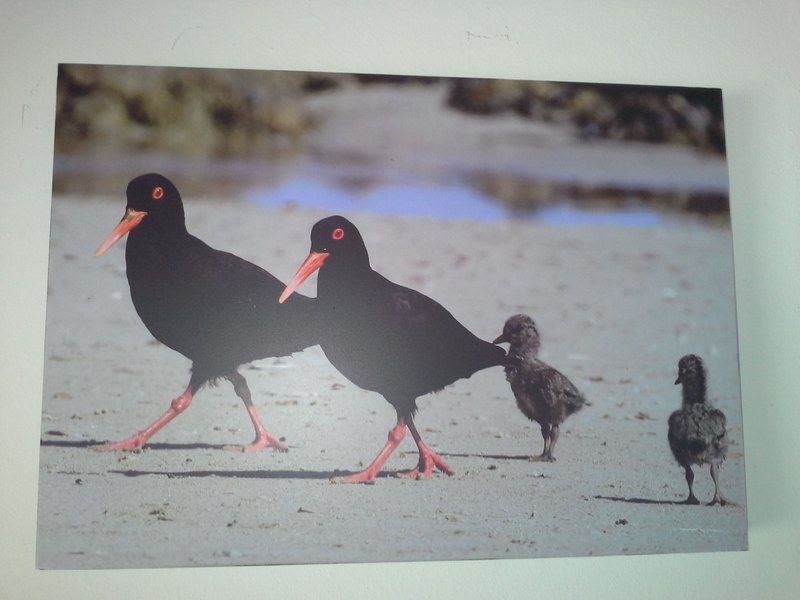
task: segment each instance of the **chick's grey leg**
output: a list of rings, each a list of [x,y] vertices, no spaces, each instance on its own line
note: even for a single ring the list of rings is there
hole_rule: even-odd
[[[558,424],[551,426],[550,435],[550,441],[545,460],[551,462],[555,462],[556,460],[553,453],[556,443],[558,439],[560,429]]]
[[[549,446],[550,440],[550,424],[541,424],[541,432],[543,439],[543,449],[540,458],[544,458],[547,454]]]
[[[540,424],[541,433],[543,440],[543,449],[541,455],[535,455],[531,456],[530,460],[535,461],[539,461],[546,460],[549,446],[550,442],[550,425],[546,423]]]
[[[686,504],[690,504],[695,505],[699,504],[699,500],[695,496],[693,492],[693,488],[694,474],[692,470],[690,465],[686,464],[688,465],[684,465],[685,473],[685,477],[688,485],[689,491],[689,495],[684,502]]]
[[[712,480],[713,480],[715,489],[713,499],[708,503],[709,507],[718,503],[722,506],[729,505],[735,505],[735,504],[723,496],[719,491],[718,479],[719,475],[718,471],[719,469],[718,464],[712,463],[710,468]]]

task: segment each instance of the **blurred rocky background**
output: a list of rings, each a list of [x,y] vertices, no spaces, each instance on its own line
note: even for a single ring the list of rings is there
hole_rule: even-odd
[[[180,68],[151,68],[81,65],[59,65],[55,147],[57,153],[71,154],[99,148],[122,152],[154,151],[223,158],[251,156],[255,154],[288,151],[299,144],[307,131],[315,125],[314,120],[296,101],[301,96],[341,85],[341,77],[327,74],[216,70]]]
[[[59,66],[56,142],[57,153],[80,152],[93,145],[121,151],[153,150],[219,157],[242,157],[264,152],[289,151],[301,143],[306,132],[317,124],[313,116],[303,109],[298,98],[341,86],[374,84],[419,85],[441,81],[435,78],[315,73],[212,70],[204,69],[75,65]],[[532,120],[569,125],[580,138],[629,140],[689,145],[708,152],[725,153],[721,96],[718,90],[699,88],[679,88],[477,79],[445,79],[449,88],[447,103],[453,109],[489,117],[508,112]]]
[[[155,67],[59,65],[56,115],[54,192],[118,192],[119,179],[103,177],[109,164],[123,162],[135,171],[140,161],[144,170],[154,155],[176,160],[196,165],[195,170],[222,183],[248,181],[246,161],[277,163],[305,153],[308,136],[325,125],[326,111],[314,110],[308,100],[315,96],[378,86],[395,90],[398,98],[406,91],[432,85],[445,89],[437,98],[442,110],[484,120],[512,118],[544,124],[565,132],[575,141],[613,140],[686,147],[699,154],[724,159],[725,147],[721,92],[713,89],[471,79]],[[642,202],[662,201],[675,208],[705,214],[727,212],[727,193],[703,191],[634,189],[551,181],[479,171],[468,174],[470,185],[516,211],[566,197],[576,200],[615,201],[633,195]],[[83,176],[87,169],[94,170],[92,177]]]

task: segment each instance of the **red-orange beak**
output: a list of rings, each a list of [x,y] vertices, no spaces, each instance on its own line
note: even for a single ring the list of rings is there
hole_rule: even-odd
[[[127,208],[125,215],[119,223],[98,248],[94,253],[95,257],[100,256],[131,230],[137,226],[148,213],[143,211],[136,211],[131,208]]]
[[[279,303],[283,303],[297,288],[304,281],[313,273],[321,267],[330,254],[326,252],[311,252],[296,273],[279,298]]]

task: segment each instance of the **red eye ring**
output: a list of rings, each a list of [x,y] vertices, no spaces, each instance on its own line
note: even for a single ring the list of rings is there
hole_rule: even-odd
[[[164,191],[163,187],[159,186],[155,188],[154,188],[152,192],[152,197],[154,200],[158,200],[162,198],[164,195]]]
[[[337,241],[343,239],[345,236],[345,232],[343,228],[335,228],[331,235],[332,239]]]

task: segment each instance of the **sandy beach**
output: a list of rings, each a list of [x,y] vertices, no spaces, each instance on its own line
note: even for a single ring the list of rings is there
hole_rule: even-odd
[[[53,199],[36,559],[40,568],[108,568],[534,557],[744,549],[746,545],[746,506],[730,230],[696,223],[684,227],[546,226],[528,221],[443,220],[362,213],[349,214],[364,236],[374,269],[437,300],[482,339],[494,339],[508,316],[522,311],[535,317],[542,335],[542,358],[568,375],[593,403],[564,423],[556,464],[530,462],[527,457],[542,450],[540,432],[517,409],[501,368],[488,369],[421,400],[417,422],[427,442],[448,461],[456,473],[421,482],[391,477],[417,460],[412,440],[407,438],[374,485],[332,485],[331,477],[360,469],[378,450],[395,418],[392,407],[379,396],[353,386],[330,365],[318,346],[289,358],[263,360],[242,368],[265,425],[288,444],[289,452],[232,453],[221,448],[225,444],[250,442],[253,433],[246,413],[228,383],[201,391],[191,406],[138,453],[96,452],[95,444],[129,436],[163,412],[188,381],[188,360],[153,340],[133,310],[125,276],[123,243],[97,260],[90,254],[121,216],[123,198],[60,196]],[[731,448],[722,472],[722,487],[738,508],[676,505],[687,495],[682,471],[671,457],[666,438],[666,417],[680,406],[680,389],[673,385],[678,357],[691,351],[706,358],[711,399],[727,416]],[[231,251],[288,280],[307,253],[309,227],[327,212],[303,207],[266,208],[209,197],[185,197],[188,230],[215,247]],[[707,467],[696,469],[696,494],[707,502],[713,490]],[[313,277],[301,291],[314,295]]]

